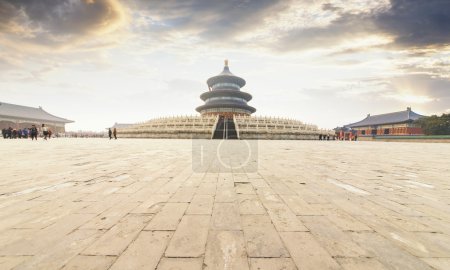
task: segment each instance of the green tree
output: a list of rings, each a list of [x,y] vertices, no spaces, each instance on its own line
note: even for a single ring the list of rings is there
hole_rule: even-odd
[[[450,135],[450,114],[442,114],[442,116],[433,115],[429,117],[425,117],[417,120],[416,121],[421,127],[423,130],[424,134],[429,135]]]

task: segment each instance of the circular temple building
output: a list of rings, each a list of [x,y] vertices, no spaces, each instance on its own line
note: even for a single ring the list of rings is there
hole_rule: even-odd
[[[225,117],[231,118],[235,115],[242,115],[249,116],[257,110],[247,104],[253,97],[248,93],[241,91],[241,89],[246,84],[245,80],[231,73],[228,66],[228,62],[226,59],[223,71],[216,76],[212,77],[207,80],[209,91],[201,94],[200,98],[205,102],[205,104],[196,108],[197,111],[202,115],[219,115]]]
[[[117,128],[118,136],[132,138],[141,138],[206,139],[234,139],[299,140],[318,140],[320,136],[334,136],[334,131],[321,129],[314,125],[304,123],[297,120],[273,117],[251,116],[257,109],[247,104],[252,98],[250,94],[240,90],[246,83],[244,79],[231,73],[226,59],[222,73],[207,79],[208,91],[201,94],[200,97],[205,103],[195,109],[201,115],[193,116],[170,117],[153,119],[146,122],[123,126],[123,128]]]

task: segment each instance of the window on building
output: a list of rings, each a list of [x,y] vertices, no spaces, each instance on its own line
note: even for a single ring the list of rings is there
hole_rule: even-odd
[[[366,135],[366,131],[364,130],[362,130],[361,133],[362,135]]]
[[[376,129],[372,129],[371,131],[371,135],[377,135],[377,130]]]
[[[390,130],[388,129],[384,129],[384,134],[386,135],[390,134]]]

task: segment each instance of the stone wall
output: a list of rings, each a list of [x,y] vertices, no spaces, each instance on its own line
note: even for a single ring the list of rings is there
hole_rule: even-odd
[[[189,132],[185,131],[173,132],[163,132],[157,131],[153,132],[149,131],[143,132],[125,132],[118,130],[118,137],[123,138],[143,138],[166,139],[211,139],[211,133],[209,132]]]
[[[428,136],[424,135],[420,136],[415,135],[417,136],[372,136],[358,137],[358,140],[363,141],[370,141],[397,142],[409,142],[430,143],[450,143],[450,135],[444,135]]]
[[[268,140],[318,140],[319,138],[319,134],[312,134],[290,133],[281,133],[263,132],[259,131],[261,132],[241,132],[240,135],[240,139],[245,139],[249,140],[253,139]]]
[[[117,129],[118,136],[124,138],[153,138],[176,139],[211,139],[219,118],[219,116],[191,116],[173,117],[154,119],[147,122],[134,125],[129,127]],[[332,137],[335,131],[319,129],[314,125],[306,124],[301,121],[281,118],[261,117],[235,116],[234,120],[239,139],[279,140],[318,140],[320,135],[328,135]]]

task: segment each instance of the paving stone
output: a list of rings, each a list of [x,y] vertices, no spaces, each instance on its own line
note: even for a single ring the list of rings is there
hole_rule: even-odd
[[[24,213],[22,214],[18,214],[3,218],[0,222],[0,231],[1,231],[13,228],[42,228],[45,226],[31,226],[27,224],[32,224],[36,223],[36,220],[41,218],[42,214],[38,213]]]
[[[264,215],[246,215],[242,217],[242,223],[245,237],[248,256],[254,258],[268,258],[289,257],[289,254],[282,242],[279,235],[275,229],[269,217]]]
[[[116,193],[122,193],[131,194],[135,193],[141,189],[148,185],[148,183],[144,182],[135,182],[123,188],[119,189]]]
[[[216,193],[216,183],[206,182],[202,182],[204,183],[200,184],[196,193],[198,194],[205,195],[215,195]]]
[[[131,213],[136,213],[141,214],[145,213],[150,214],[154,214],[159,212],[168,200],[169,200],[170,196],[169,194],[151,194],[148,199],[147,199],[131,211]]]
[[[259,199],[259,197],[255,195],[238,195],[239,208],[240,212],[241,215],[252,214],[262,214],[260,215],[266,214],[266,211],[263,206]]]
[[[421,259],[427,263],[427,264],[431,266],[435,269],[440,270],[446,270],[450,269],[450,258],[423,258]]]
[[[181,187],[169,200],[169,202],[191,202],[193,196],[194,196],[196,189],[197,188],[187,187]]]
[[[123,217],[132,211],[139,203],[133,202],[126,202],[115,206],[114,206],[93,219],[82,226],[81,229],[97,229],[97,230],[101,229],[106,230],[104,229],[109,229],[113,226]]]
[[[73,214],[64,217],[57,222],[46,228],[35,232],[35,234],[27,234],[25,238],[20,239],[5,246],[0,249],[0,255],[35,255],[42,251],[43,248],[55,245],[54,244],[70,234],[70,233],[95,216],[91,214]]]
[[[296,270],[298,269],[294,263],[291,258],[251,258],[250,260],[251,270]]]
[[[14,268],[27,260],[33,258],[30,256],[8,256],[6,257],[0,257],[0,269],[7,270],[13,269]]]
[[[211,159],[211,167],[205,172],[192,172],[192,140],[145,140],[57,139],[49,141],[5,140],[0,139],[0,152],[7,152],[16,159],[3,159],[0,174],[0,269],[134,269],[201,269],[309,269],[448,269],[450,254],[450,191],[449,174],[450,144],[426,144],[374,142],[258,141],[258,171],[248,173],[241,169],[224,170],[217,161]],[[194,258],[164,257],[166,251],[174,256],[199,256]],[[234,146],[232,141],[223,141],[231,152]],[[238,166],[239,156],[229,157]]]
[[[81,208],[75,211],[75,213],[84,214],[97,214],[97,215],[104,212],[122,202],[128,198],[128,194],[110,194],[112,195],[107,195],[100,199],[101,203],[97,203],[89,202],[90,203],[87,207]],[[98,201],[93,201],[96,202]]]
[[[210,221],[210,215],[185,215],[181,221],[171,240],[169,245],[165,253],[165,257],[199,257],[204,254]]]
[[[212,270],[217,269],[243,269],[241,270],[249,269],[248,264],[243,235],[241,231],[211,231],[208,237],[207,248],[204,263],[204,269]]]
[[[214,230],[241,230],[241,225],[239,212],[239,208],[237,203],[215,203],[213,210],[211,228]]]
[[[215,197],[215,202],[222,203],[229,203],[237,201],[237,197],[235,191],[233,187],[229,187],[225,188],[219,188]]]
[[[115,262],[110,269],[113,270],[124,270],[155,269],[157,266],[172,235],[172,232],[162,231],[142,231],[135,240],[127,249]]]
[[[310,204],[303,200],[300,196],[296,195],[282,195],[280,196],[289,208],[297,215],[318,215],[319,213],[317,209],[311,204]]]
[[[88,256],[78,255],[69,261],[62,269],[63,270],[106,270],[110,268],[110,267],[117,258],[114,256]]]
[[[162,258],[157,268],[157,270],[202,270],[203,264],[203,258]]]
[[[211,215],[214,202],[214,197],[211,195],[195,195],[190,204],[186,212],[186,214],[190,215],[192,214],[205,215]]]
[[[251,195],[255,194],[255,192],[251,183],[235,183],[235,188],[236,194],[244,194]]]
[[[62,267],[75,256],[99,237],[101,233],[96,230],[76,230],[54,245],[43,248],[31,259],[26,261],[13,269],[17,270],[22,269],[59,269]]]
[[[352,239],[365,249],[371,254],[371,257],[375,257],[379,261],[388,269],[403,269],[407,270],[411,269],[421,269],[428,270],[433,269],[418,258],[412,255],[408,252],[398,247],[387,239],[376,233],[366,232],[356,232],[354,233],[350,233]]]
[[[159,213],[157,213],[146,227],[145,230],[176,230],[178,224],[182,218],[188,206],[188,203],[166,203]]]
[[[339,265],[331,256],[314,238],[309,232],[281,232],[280,235],[297,267],[300,269],[342,269]]]
[[[81,253],[84,255],[116,255],[120,255],[134,239],[139,232],[143,229],[145,225],[151,218],[151,216],[129,215],[121,219],[118,223],[105,233],[97,240],[90,246]]]
[[[384,266],[380,262],[373,258],[336,258],[336,259],[342,267],[345,270],[364,270],[368,269],[373,270],[382,270],[389,269]]]
[[[375,231],[403,248],[414,255],[420,257],[448,257],[450,254],[450,249],[449,244],[445,244],[437,245],[436,240],[440,242],[450,242],[450,237],[443,235],[438,235],[431,233],[418,233],[408,232],[398,227],[392,225],[381,219],[373,217],[361,217],[361,219],[375,229]]]
[[[35,237],[36,235],[40,230],[38,229],[9,229],[0,232],[0,249],[1,251],[3,247],[10,245],[12,243],[18,242],[20,240],[27,239],[31,239]]]
[[[302,216],[301,219],[304,223],[309,229],[313,235],[330,254],[334,257],[368,257],[368,253],[362,248],[354,242],[352,241],[351,237],[341,230],[335,225],[325,216]]]
[[[264,205],[267,209],[269,215],[276,228],[278,232],[287,231],[308,231],[308,230],[291,210],[285,204],[275,203],[265,203]]]

